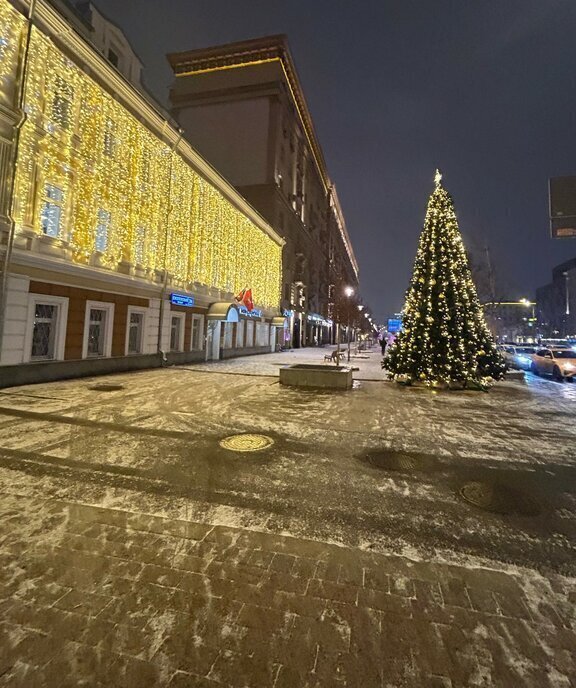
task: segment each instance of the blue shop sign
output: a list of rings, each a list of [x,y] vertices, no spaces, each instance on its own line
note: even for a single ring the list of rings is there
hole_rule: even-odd
[[[190,307],[194,306],[194,298],[190,296],[174,293],[170,294],[170,302],[175,305],[182,306]]]
[[[252,309],[252,311],[248,311],[248,309],[244,306],[239,306],[238,309],[239,313],[244,316],[249,317],[259,318],[262,317],[262,311],[258,309]]]

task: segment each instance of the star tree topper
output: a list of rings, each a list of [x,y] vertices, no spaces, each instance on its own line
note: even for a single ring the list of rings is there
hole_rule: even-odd
[[[439,169],[436,169],[434,179],[436,186],[439,186],[442,179],[442,175]]]

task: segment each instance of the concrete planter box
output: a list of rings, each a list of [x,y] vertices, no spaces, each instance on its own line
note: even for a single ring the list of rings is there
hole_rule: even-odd
[[[348,390],[352,388],[353,379],[352,374],[352,368],[343,366],[328,366],[309,364],[297,364],[280,369],[280,384],[302,387],[340,389]]]

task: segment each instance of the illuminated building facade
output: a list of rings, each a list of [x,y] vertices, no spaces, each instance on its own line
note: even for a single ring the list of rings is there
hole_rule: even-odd
[[[333,335],[331,324],[337,285],[348,285],[358,290],[358,268],[336,191],[331,182],[285,36],[271,36],[226,45],[168,55],[175,76],[171,93],[172,114],[184,128],[193,145],[225,175],[245,198],[259,211],[286,241],[283,257],[282,309],[290,316],[292,345],[296,346],[329,340]]]
[[[0,375],[3,384],[158,365],[269,351],[275,347],[277,329],[284,321],[279,315],[283,239],[189,144],[153,103],[141,94],[50,5],[41,0],[35,4],[32,22],[27,19],[28,4],[0,0],[0,217],[2,281],[0,297]],[[257,310],[249,314],[234,306],[234,295],[244,288],[251,288]]]

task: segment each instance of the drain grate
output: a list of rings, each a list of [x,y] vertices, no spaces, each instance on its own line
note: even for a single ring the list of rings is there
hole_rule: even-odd
[[[268,436],[256,434],[239,434],[224,438],[219,442],[220,446],[228,450],[238,452],[254,452],[261,451],[268,448],[274,444],[274,440]]]
[[[478,481],[474,481],[464,484],[459,491],[460,496],[467,502],[483,510],[504,515],[538,516],[541,512],[541,508],[535,499],[529,495],[517,489],[498,483]]]
[[[372,466],[386,470],[401,472],[409,472],[423,469],[423,462],[418,458],[409,454],[404,453],[391,450],[386,450],[368,454],[366,457],[368,461]]]
[[[95,391],[106,392],[119,391],[124,389],[124,385],[118,384],[99,384],[88,387],[89,390]]]

